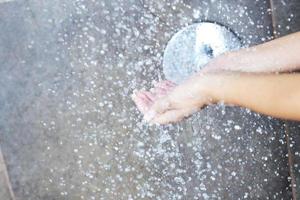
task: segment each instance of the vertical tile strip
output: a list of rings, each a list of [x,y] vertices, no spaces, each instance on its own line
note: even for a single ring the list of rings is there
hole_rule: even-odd
[[[288,162],[289,172],[291,180],[292,199],[295,200],[297,199],[296,190],[296,189],[294,186],[296,183],[295,175],[293,169],[294,164],[293,157],[290,147],[290,136],[289,125],[287,121],[284,121],[284,128],[286,140],[288,155]],[[278,32],[276,31],[277,27],[276,20],[274,13],[276,11],[276,7],[274,5],[274,1],[272,0],[270,0],[270,5],[272,21],[273,31],[273,37],[276,38],[278,37]]]
[[[7,170],[6,164],[2,153],[1,146],[0,147],[0,167],[4,169],[0,169],[3,173],[5,179],[6,185],[8,189],[11,200],[15,200],[15,197],[12,187],[9,176]],[[1,162],[2,164],[4,166],[1,166]]]
[[[273,33],[273,37],[275,38],[277,37],[276,26],[276,21],[274,13],[275,9],[274,3],[273,0],[269,0],[270,4],[271,14],[272,21]]]
[[[296,184],[296,180],[294,170],[293,168],[294,164],[293,154],[292,154],[290,146],[290,132],[289,125],[287,121],[284,122],[284,127],[286,138],[287,147],[288,151],[288,158],[289,170],[291,179],[291,183],[292,193],[293,200],[296,200],[297,198],[296,188],[294,187]]]

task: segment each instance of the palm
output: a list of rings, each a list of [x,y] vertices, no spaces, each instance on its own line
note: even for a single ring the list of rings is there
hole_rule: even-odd
[[[154,104],[155,102],[161,98],[162,98],[170,93],[176,86],[176,84],[170,81],[162,81],[158,83],[156,83],[154,88],[153,88],[149,91],[142,90],[135,92],[132,96],[132,98],[140,112],[145,115]]]

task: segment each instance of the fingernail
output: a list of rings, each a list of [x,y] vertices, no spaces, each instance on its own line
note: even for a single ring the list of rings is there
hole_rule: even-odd
[[[154,111],[150,111],[148,112],[144,115],[144,119],[149,122],[150,121],[156,116],[156,113]]]

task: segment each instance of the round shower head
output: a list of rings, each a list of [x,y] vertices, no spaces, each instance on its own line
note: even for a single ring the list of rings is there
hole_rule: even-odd
[[[168,43],[164,53],[163,62],[163,71],[167,79],[177,83],[179,83],[183,80],[194,73],[198,72],[202,68],[213,58],[227,51],[235,50],[241,48],[241,43],[239,38],[231,30],[224,26],[214,23],[206,22],[202,22],[193,24],[184,28],[175,34]]]

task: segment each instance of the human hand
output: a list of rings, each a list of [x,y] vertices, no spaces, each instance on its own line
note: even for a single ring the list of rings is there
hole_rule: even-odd
[[[134,92],[131,97],[132,97],[132,99],[136,105],[139,111],[144,115],[146,115],[149,111],[150,109],[157,100],[166,96],[171,91],[175,88],[176,84],[170,81],[165,80],[157,83],[154,83],[154,88],[153,88],[148,91],[144,90],[134,91]]]
[[[145,91],[138,92],[134,95],[133,99],[136,104],[138,108],[144,115],[145,120],[151,123],[163,124],[174,123],[180,121],[196,112],[204,106],[211,103],[211,98],[202,89],[201,81],[199,81],[201,77],[199,75],[195,75],[190,78],[182,84],[178,85],[179,86],[172,85],[170,90],[166,90],[161,96],[155,96],[157,89],[156,87],[153,93]]]

